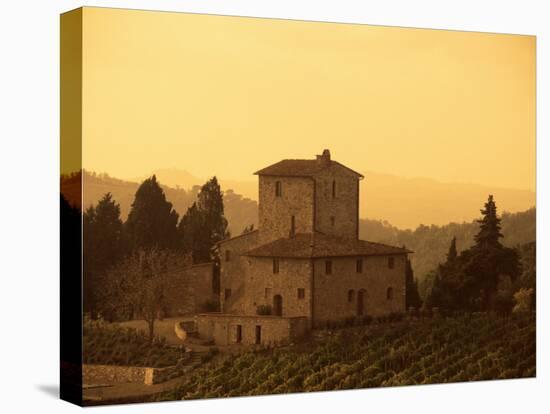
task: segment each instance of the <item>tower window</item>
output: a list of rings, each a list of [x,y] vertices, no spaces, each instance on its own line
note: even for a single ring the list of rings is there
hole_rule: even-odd
[[[335,216],[331,216],[330,218],[331,226],[334,227],[335,225]]]
[[[354,300],[354,294],[355,294],[354,290],[349,290],[348,293],[348,302],[353,302]]]
[[[305,289],[303,288],[298,288],[297,291],[297,295],[298,299],[304,299],[305,297]]]
[[[356,262],[356,272],[358,273],[362,273],[363,271],[363,259],[359,258]]]
[[[225,289],[224,296],[226,300],[230,298],[231,296],[231,289]]]
[[[332,274],[332,261],[330,260],[326,260],[325,263],[325,273],[328,274]]]
[[[292,236],[295,234],[295,217],[293,214],[291,217],[291,227],[290,232]]]
[[[393,298],[393,289],[392,287],[388,287],[387,290],[387,300],[392,300]]]
[[[273,273],[275,274],[279,273],[279,260],[278,258],[274,258],[273,261]]]
[[[336,182],[334,179],[332,182],[332,197],[333,199],[336,198]]]
[[[388,260],[388,267],[389,269],[393,269],[395,264],[395,260],[394,257],[389,257]]]
[[[281,197],[282,195],[282,185],[280,181],[276,181],[275,186],[275,196],[277,197]]]

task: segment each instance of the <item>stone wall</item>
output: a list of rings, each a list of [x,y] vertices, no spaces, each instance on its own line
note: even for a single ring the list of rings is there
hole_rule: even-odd
[[[166,307],[164,311],[165,316],[176,316],[200,312],[204,311],[205,303],[211,301],[217,301],[218,297],[214,294],[213,285],[213,263],[205,263],[188,267],[177,272],[170,278],[170,284],[167,290]]]
[[[243,235],[238,236],[220,243],[220,300],[221,310],[226,313],[243,313],[244,301],[244,275],[248,265],[248,259],[241,254],[259,245],[258,244],[258,232],[254,231]],[[226,289],[230,289],[231,295],[227,300],[225,297]]]
[[[314,214],[314,183],[311,178],[297,177],[287,177],[259,176],[259,221],[260,245],[277,239],[289,237],[291,229],[291,217],[295,216],[295,233],[312,233],[314,228],[313,220]],[[275,195],[276,182],[280,182],[282,192],[280,197]]]
[[[389,256],[373,256],[363,257],[363,273],[356,273],[356,266],[357,257],[332,258],[332,274],[325,274],[325,259],[314,259],[314,294],[313,301],[314,315],[313,326],[319,326],[328,321],[344,319],[358,315],[358,302],[359,292],[363,290],[363,315],[377,316],[394,312],[405,312],[405,273],[406,255],[394,255],[394,269],[389,268],[388,264]],[[392,288],[392,299],[387,299],[387,288]],[[349,290],[353,291],[350,302]]]
[[[258,344],[256,334],[258,326],[260,330],[259,344],[265,345],[272,344],[276,344],[282,341],[294,341],[306,335],[308,331],[308,322],[306,318],[288,318],[272,316],[254,316],[219,314],[203,314],[197,316],[197,324],[199,335],[204,338],[213,339],[217,345],[228,345],[240,343],[244,345],[249,345]],[[239,343],[237,334],[240,325],[241,338]]]
[[[95,384],[130,383],[144,383],[146,367],[132,367],[108,365],[99,365],[83,364],[83,384]]]
[[[94,384],[137,383],[142,383],[149,385],[161,383],[182,374],[185,369],[185,364],[191,357],[191,351],[187,350],[183,358],[180,359],[176,365],[161,368],[122,366],[86,364],[82,364],[83,384]]]
[[[358,238],[359,177],[348,169],[342,166],[336,164],[328,168],[321,171],[315,178],[315,229],[325,234],[351,238]],[[335,196],[333,198],[332,187],[335,181]],[[332,223],[331,217],[334,217],[334,226]]]
[[[280,295],[282,299],[282,317],[288,317],[304,316],[311,317],[311,259],[289,259],[279,258],[279,273],[273,273],[273,258],[265,258],[251,257],[246,274],[246,297],[244,310],[246,314],[252,315],[256,314],[258,305],[269,305],[273,307],[275,295]],[[298,289],[304,289],[304,298],[298,298]]]

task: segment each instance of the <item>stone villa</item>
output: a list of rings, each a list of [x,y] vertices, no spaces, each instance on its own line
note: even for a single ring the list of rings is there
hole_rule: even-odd
[[[408,250],[402,248],[359,240],[359,182],[364,176],[331,159],[330,150],[325,150],[314,159],[291,159],[283,160],[256,172],[259,178],[259,229],[220,242],[220,313],[201,314],[196,318],[199,335],[213,339],[219,345],[235,343],[260,344],[289,340],[305,335],[309,330],[333,321],[368,315],[374,316],[405,311],[405,268]]]

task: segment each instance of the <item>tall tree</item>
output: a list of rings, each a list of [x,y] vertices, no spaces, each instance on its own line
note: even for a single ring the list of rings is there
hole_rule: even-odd
[[[407,259],[406,266],[406,308],[408,309],[411,307],[420,308],[422,305],[422,301],[419,294],[417,280],[415,279],[410,259]]]
[[[456,245],[456,237],[453,237],[452,241],[451,239],[451,244],[449,248],[449,250],[447,254],[447,263],[451,263],[455,261],[456,260],[458,255]]]
[[[204,213],[205,217],[205,222],[209,231],[210,242],[212,245],[224,239],[227,235],[227,230],[228,222],[224,215],[224,210],[223,193],[216,177],[215,176],[203,185],[198,195],[198,209]]]
[[[215,176],[206,183],[201,188],[197,198],[197,202],[190,207],[180,221],[178,228],[179,235],[184,251],[191,253],[195,263],[206,262],[212,260],[216,261],[216,253],[213,249],[216,243],[228,237],[227,227],[228,223],[224,215],[223,193]]]
[[[83,253],[84,295],[84,310],[93,313],[97,308],[97,292],[103,288],[99,282],[98,275],[114,264],[124,255],[124,248],[122,240],[122,231],[123,225],[120,215],[120,205],[113,200],[111,193],[106,193],[96,206],[91,206],[85,211],[83,219],[83,242],[84,246]]]
[[[500,245],[499,239],[503,237],[501,233],[501,220],[497,215],[497,208],[492,195],[489,195],[488,200],[485,204],[484,209],[480,210],[482,214],[482,219],[477,221],[480,225],[479,232],[474,238],[477,247],[481,248],[490,246],[499,247]]]
[[[171,203],[167,201],[164,192],[157,181],[156,176],[154,175],[150,178],[145,180],[138,189],[127,220],[125,224],[125,231],[128,244],[131,250],[136,250],[142,248],[149,249],[155,247],[173,249],[177,247],[177,229],[178,215],[172,207]]]
[[[479,231],[474,237],[475,244],[468,249],[464,250],[457,257],[456,242],[453,238],[447,257],[447,261],[438,267],[438,273],[428,302],[433,306],[439,306],[450,309],[461,310],[493,310],[498,309],[502,311],[511,304],[511,293],[504,288],[507,280],[515,281],[520,273],[520,266],[517,250],[504,247],[498,240],[503,237],[500,231],[500,219],[497,214],[497,207],[491,194],[481,212],[483,216],[478,222],[480,224]]]

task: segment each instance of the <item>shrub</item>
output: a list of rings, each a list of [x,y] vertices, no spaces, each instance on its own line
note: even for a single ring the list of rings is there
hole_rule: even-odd
[[[513,313],[530,312],[533,308],[534,291],[532,288],[526,289],[528,288],[522,288],[513,295],[515,304],[513,308]]]

